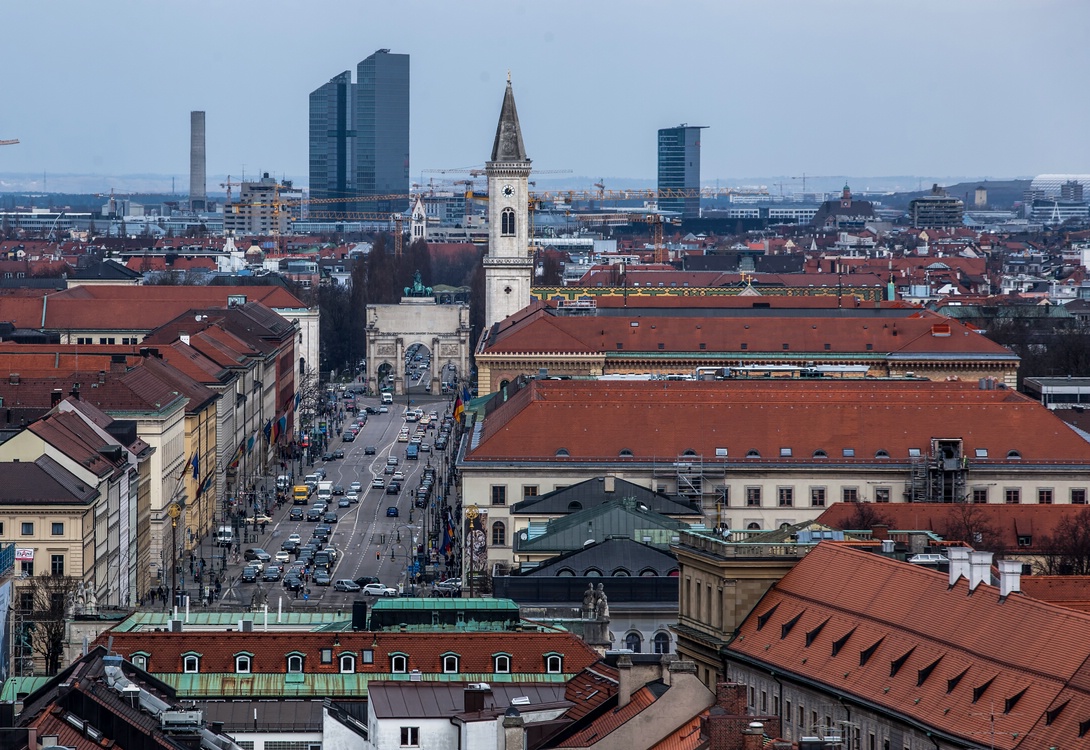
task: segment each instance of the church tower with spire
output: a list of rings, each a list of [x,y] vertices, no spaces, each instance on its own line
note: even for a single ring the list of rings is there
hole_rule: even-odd
[[[484,259],[485,283],[485,329],[529,305],[533,266],[533,260],[529,247],[529,177],[532,161],[526,156],[509,74],[490,161],[486,162],[489,202],[489,237],[488,252]]]

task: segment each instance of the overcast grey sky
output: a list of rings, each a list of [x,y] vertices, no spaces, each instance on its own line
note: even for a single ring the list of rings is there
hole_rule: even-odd
[[[463,0],[459,2],[277,1],[31,0],[4,3],[0,52],[0,138],[20,138],[22,145],[0,149],[0,175],[22,172],[176,174],[181,187],[187,184],[189,110],[207,110],[208,175],[265,170],[306,181],[308,92],[381,47],[411,55],[411,170],[415,182],[423,169],[482,164],[489,154],[507,69],[511,68],[527,151],[540,169],[572,169],[576,175],[655,178],[656,129],[685,122],[710,126],[703,136],[703,178],[733,181],[753,175],[964,175],[1002,177],[1051,172],[1090,172],[1090,98],[1085,94],[1090,63],[1089,0],[780,0],[754,1]]]

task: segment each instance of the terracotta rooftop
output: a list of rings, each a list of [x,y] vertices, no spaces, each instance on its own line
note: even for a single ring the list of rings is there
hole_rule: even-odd
[[[705,460],[742,464],[901,465],[910,462],[910,448],[928,454],[932,437],[962,438],[967,456],[986,450],[988,457],[969,459],[982,464],[1090,464],[1090,443],[1039,403],[1008,389],[982,390],[970,383],[921,381],[742,379],[722,381],[531,381],[488,414],[475,428],[466,460],[581,461],[607,459],[612,462],[673,461],[690,450]]]
[[[873,317],[787,316],[765,314],[750,316],[658,316],[651,314],[578,316],[558,315],[552,307],[537,303],[499,323],[489,333],[481,348],[482,354],[543,353],[602,353],[625,357],[635,353],[698,352],[717,353],[746,351],[750,356],[764,352],[782,356],[849,354],[932,356],[1017,360],[1013,353],[964,324],[924,310],[894,319],[877,314]]]
[[[742,662],[778,672],[782,679],[816,684],[827,693],[867,701],[909,721],[929,726],[941,742],[945,735],[970,744],[989,742],[1004,750],[1079,746],[1090,722],[1090,616],[1016,594],[1000,599],[998,589],[983,583],[972,593],[963,577],[951,588],[946,574],[830,543],[821,543],[766,593],[744,622],[725,652],[728,664]],[[989,707],[994,708],[995,727],[990,724]]]
[[[1029,597],[1078,611],[1090,613],[1090,576],[1080,575],[1057,575],[1051,576],[1035,575],[1033,576],[1023,576],[1020,581],[1022,592]]]
[[[587,726],[554,746],[560,748],[574,748],[591,747],[621,726],[638,715],[657,700],[664,686],[660,682],[656,687],[660,688],[659,692],[647,685],[632,693],[630,700],[624,707],[614,708],[597,717]]]

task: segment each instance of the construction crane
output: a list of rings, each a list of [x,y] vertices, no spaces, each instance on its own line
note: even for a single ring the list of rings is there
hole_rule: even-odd
[[[243,183],[241,182],[232,182],[230,174],[229,176],[228,174],[226,182],[220,183],[220,187],[226,188],[226,202],[230,204],[232,197],[232,187],[237,186],[241,187]]]
[[[596,213],[594,214],[574,214],[574,217],[582,223],[615,225],[637,223],[641,222],[649,224],[651,228],[653,248],[653,259],[655,263],[669,263],[669,254],[663,239],[663,228],[665,224],[677,225],[681,223],[679,218],[666,216],[656,213]]]
[[[7,139],[5,140],[0,140],[0,146],[11,145],[15,145],[20,143],[19,139]]]
[[[309,213],[309,218],[324,220],[362,221],[376,221],[392,223],[395,229],[394,246],[394,256],[400,258],[403,253],[403,230],[404,216],[399,213],[388,214],[384,213],[367,212],[317,211]]]
[[[806,181],[809,179],[839,179],[845,177],[845,175],[808,175],[804,173],[800,176],[794,176],[789,179],[802,181],[802,192],[806,193]]]

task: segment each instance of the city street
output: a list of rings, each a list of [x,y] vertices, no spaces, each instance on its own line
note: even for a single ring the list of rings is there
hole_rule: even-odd
[[[428,503],[434,505],[443,491],[439,478],[456,441],[450,440],[446,451],[419,452],[419,460],[406,460],[407,442],[398,442],[398,432],[407,424],[411,436],[419,423],[406,423],[404,415],[407,408],[421,408],[425,414],[435,410],[440,418],[427,427],[423,442],[433,444],[443,417],[451,409],[448,397],[414,394],[395,404],[387,405],[388,413],[372,413],[354,440],[346,443],[334,431],[325,451],[344,450],[344,458],[304,465],[295,462],[295,484],[303,484],[305,475],[323,467],[327,473],[326,480],[344,488],[346,495],[334,495],[328,509],[337,515],[328,545],[338,550],[337,562],[329,574],[333,581],[374,575],[383,584],[410,595],[414,590],[408,568],[417,557],[418,545],[426,545],[425,523],[429,510],[414,507],[415,492],[428,466],[436,468],[436,481]],[[316,585],[312,579],[298,594],[285,588],[280,581],[244,582],[241,575],[248,562],[229,553],[221,593],[213,607],[250,607],[256,594],[274,611],[281,596],[283,608],[349,608],[356,598],[373,598],[359,592],[338,592],[331,586]],[[251,548],[261,548],[274,557],[291,534],[298,534],[305,545],[318,522],[290,519],[292,509],[308,510],[317,498],[313,493],[305,505],[292,505],[288,488],[289,501],[278,511],[273,502],[264,533],[248,524],[239,547],[241,554]],[[402,473],[401,491],[394,496],[370,485],[377,476],[387,485],[393,476],[384,472],[390,455],[399,459],[395,470]],[[350,492],[350,484],[355,481],[361,482],[360,501],[345,509],[337,506]],[[357,401],[361,410],[368,406],[380,409],[380,399],[358,396]],[[191,608],[200,608],[193,585],[187,586]],[[201,554],[219,556],[223,548],[210,550],[206,543]],[[430,584],[419,585],[419,595],[430,595]],[[357,418],[347,414],[341,426],[346,428]],[[271,492],[276,478],[274,474],[265,480]],[[375,447],[374,455],[365,455],[368,446]],[[389,508],[398,509],[395,517]]]

